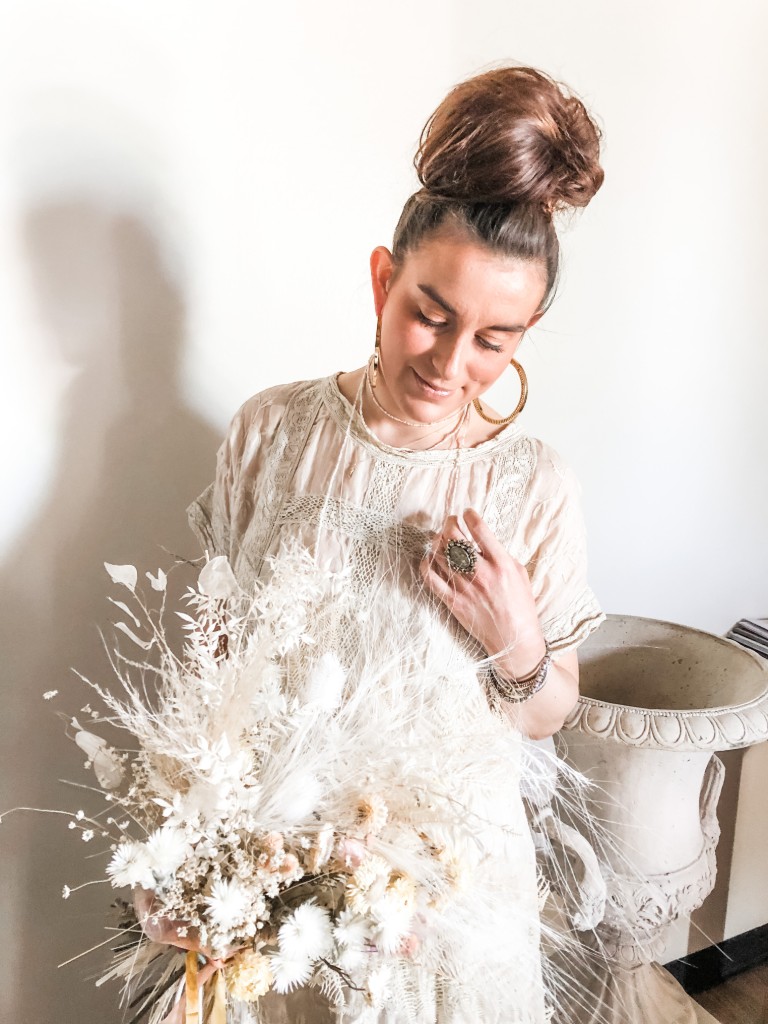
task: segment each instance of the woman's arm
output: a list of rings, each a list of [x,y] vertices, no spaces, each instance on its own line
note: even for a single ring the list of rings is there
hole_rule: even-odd
[[[548,671],[545,686],[528,700],[520,703],[502,701],[502,706],[509,720],[526,735],[532,739],[542,739],[550,736],[561,728],[567,716],[576,703],[579,694],[578,681],[578,657],[576,651],[569,651],[554,657]]]
[[[431,555],[422,561],[421,570],[425,584],[447,607],[464,628],[480,642],[493,661],[494,671],[505,681],[523,680],[532,674],[547,653],[529,577],[525,567],[507,552],[478,513],[468,509],[463,518],[472,540],[480,551],[473,573],[465,574],[452,570],[445,557],[445,548],[451,539],[466,539],[455,517],[448,517],[442,532],[434,538]],[[544,687],[524,702],[501,701],[508,716],[525,734],[537,739],[551,735],[559,729],[578,698],[578,663],[575,651],[552,657]]]

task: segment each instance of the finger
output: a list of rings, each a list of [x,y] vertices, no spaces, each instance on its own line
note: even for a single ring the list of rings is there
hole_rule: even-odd
[[[452,539],[462,539],[469,540],[466,530],[462,528],[459,518],[453,514],[446,517],[441,533],[440,531],[436,538],[440,546],[444,548],[448,541]]]
[[[455,568],[448,560],[447,545],[435,552],[431,560],[431,566],[455,593],[465,594],[473,589],[477,574],[476,568],[480,568],[480,559],[475,569],[469,572],[463,572]]]
[[[444,579],[453,578],[457,575],[448,562],[447,557],[447,548],[450,540],[465,540],[464,536],[456,530],[452,534],[442,533],[434,535],[426,559],[432,566],[436,566]],[[455,516],[447,518],[453,520],[454,524],[458,522]],[[449,524],[446,520],[446,530]]]
[[[434,563],[425,558],[420,564],[420,568],[422,579],[429,590],[449,607],[454,603],[456,596],[454,586],[445,579],[436,569]]]
[[[480,548],[485,556],[496,560],[507,555],[506,550],[477,511],[470,508],[465,511],[463,518],[472,539]]]
[[[436,597],[440,599],[448,610],[464,627],[472,636],[480,636],[474,631],[478,623],[479,609],[472,605],[467,607],[467,594],[459,591],[453,582],[456,578],[455,574],[451,578],[451,582],[446,581],[435,569],[430,567],[426,561],[421,563],[422,577],[426,586]]]
[[[463,516],[453,516],[447,517],[444,535],[447,541],[451,539],[466,541],[475,545],[482,555],[482,548],[475,540]]]

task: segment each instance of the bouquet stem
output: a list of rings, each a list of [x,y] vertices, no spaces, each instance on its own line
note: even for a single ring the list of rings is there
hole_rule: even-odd
[[[223,972],[224,960],[209,960],[200,971],[199,964],[199,954],[195,951],[188,951],[185,960],[184,994],[161,1024],[226,1024],[226,988]],[[210,1013],[202,1018],[200,1007],[205,1007],[205,998],[201,999],[207,981],[213,977],[214,990]]]

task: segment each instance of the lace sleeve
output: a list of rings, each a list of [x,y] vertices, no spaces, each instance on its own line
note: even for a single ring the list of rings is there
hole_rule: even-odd
[[[563,652],[576,648],[605,618],[587,581],[586,533],[582,514],[579,485],[573,471],[556,463],[559,484],[553,496],[539,505],[539,528],[532,556],[527,566],[543,634],[553,651]]]
[[[231,557],[231,541],[234,504],[237,500],[239,478],[247,430],[246,421],[246,403],[233,418],[226,436],[217,453],[215,478],[202,494],[188,506],[187,513],[189,524],[203,547],[211,556],[224,555]]]
[[[269,490],[269,467],[279,460],[280,451],[275,459],[270,454],[288,409],[307,394],[314,382],[298,381],[269,388],[248,399],[233,417],[226,436],[218,451],[214,482],[186,509],[191,528],[210,555],[226,555],[235,569],[244,539],[254,520],[265,517],[270,510],[265,507],[264,492]]]

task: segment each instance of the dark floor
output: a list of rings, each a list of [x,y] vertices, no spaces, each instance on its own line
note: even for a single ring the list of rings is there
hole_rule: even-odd
[[[710,990],[696,995],[695,1000],[717,1019],[722,1024],[768,1024],[768,963],[752,970],[739,975]]]

